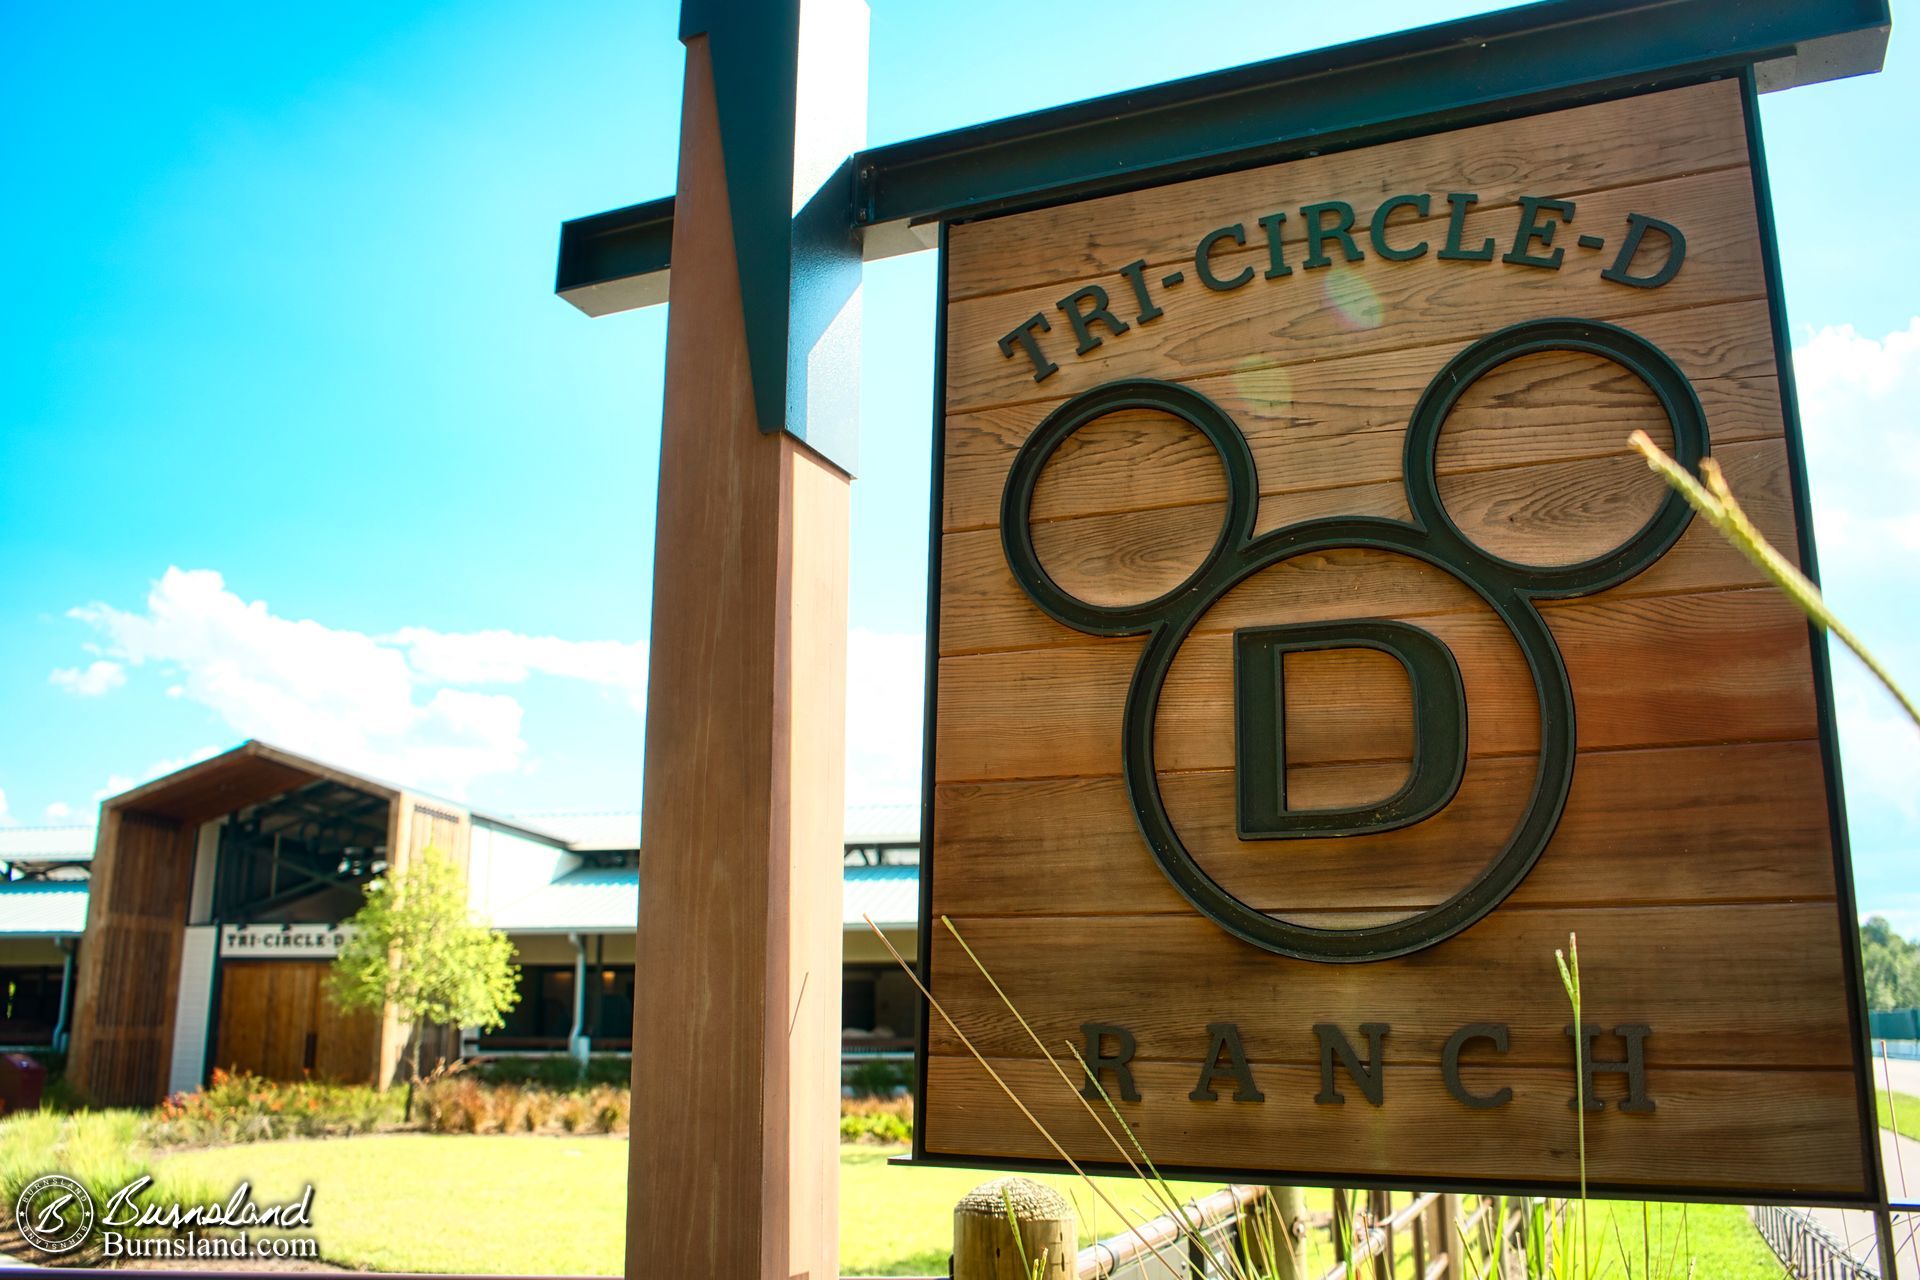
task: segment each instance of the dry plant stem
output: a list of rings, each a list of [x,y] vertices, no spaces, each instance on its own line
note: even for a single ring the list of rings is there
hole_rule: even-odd
[[[1228,1268],[1197,1229],[1186,1228],[1183,1209],[1170,1187],[1160,1176],[1133,1133],[1092,1072],[1086,1073],[1113,1112],[1115,1120],[1126,1130],[1152,1175],[1148,1176],[1082,1093],[1076,1088],[1063,1068],[960,933],[949,917],[942,915],[942,923],[1045,1058],[1056,1074],[1111,1143],[1137,1179],[1147,1186],[1166,1214],[1182,1224],[1191,1241],[1201,1249],[1217,1273],[1225,1273]],[[1087,1065],[1070,1043],[1069,1048],[1084,1071]]]
[[[1883,1054],[1881,1058],[1883,1066],[1883,1079],[1886,1089],[1889,1117],[1895,1133],[1899,1133],[1896,1096],[1892,1083],[1890,1059]],[[1901,1146],[1897,1141],[1894,1145],[1896,1168],[1903,1189],[1907,1184],[1907,1180]]]
[[[1574,1022],[1574,1048],[1576,1072],[1576,1109],[1580,1196],[1580,1222],[1579,1245],[1583,1269],[1589,1269],[1587,1214],[1587,1170],[1584,1138],[1587,1088],[1586,1077],[1585,1041],[1582,1023],[1582,1000],[1576,934],[1570,933],[1568,953],[1555,952],[1559,972],[1570,1001]]]
[[[986,1072],[1061,1159],[1116,1216],[1149,1253],[1151,1248],[1139,1228],[1107,1195],[1066,1151],[979,1051],[923,983],[919,976],[869,916],[862,916],[870,929],[924,998]]]
[[[962,936],[949,917],[943,915],[940,920],[964,952],[1055,1071],[1063,1083],[1072,1089],[1072,1082],[1040,1038]],[[1149,1181],[1131,1155],[1112,1132],[1084,1096],[1074,1089],[1075,1095],[1127,1164],[1135,1177],[1143,1181]],[[1076,1059],[1086,1066],[1075,1049]],[[1097,1088],[1099,1082],[1089,1073]]]
[[[1013,1205],[1010,1187],[1003,1185],[1001,1191],[1004,1211],[1016,1250],[1021,1260],[1022,1266],[1031,1280],[1038,1280],[1043,1271],[1046,1254],[1043,1250],[1038,1268],[1028,1257],[1020,1231],[1019,1221]]]
[[[1184,1233],[1204,1254],[1217,1273],[1226,1273],[1228,1268],[1199,1231],[1187,1225],[1186,1214],[1168,1184],[1160,1176],[1133,1133],[1092,1072],[1086,1073],[1113,1113],[1115,1119],[1127,1132],[1152,1174],[1143,1173],[1126,1148],[1072,1082],[1059,1063],[948,917],[942,915],[942,923],[1045,1058],[1068,1089],[1120,1154],[1135,1178],[1143,1183],[1160,1203],[1162,1210],[1180,1224]],[[1084,1071],[1087,1065],[1070,1043],[1069,1047]],[[1252,1280],[1242,1274],[1239,1280]]]
[[[1628,441],[1673,488],[1773,581],[1815,624],[1831,632],[1845,643],[1896,699],[1915,724],[1920,726],[1920,708],[1897,684],[1890,673],[1826,604],[1817,587],[1761,535],[1732,494],[1717,460],[1703,457],[1698,480],[1658,447],[1644,431],[1634,431]]]
[[[1188,1220],[1185,1207],[1180,1204],[1170,1185],[1159,1172],[1112,1099],[1076,1046],[1066,1040],[1065,1045],[1137,1151],[1148,1172],[1143,1175],[1129,1158],[1128,1163],[1136,1178],[1147,1185],[1165,1209],[1166,1216],[1174,1220],[1189,1242],[1200,1249],[1215,1268],[1223,1273],[1227,1271],[1199,1228],[1193,1226]],[[1259,1280],[1241,1267],[1238,1256],[1229,1252],[1226,1260],[1233,1264],[1231,1271],[1236,1280]],[[1108,1138],[1118,1144],[1109,1130]]]

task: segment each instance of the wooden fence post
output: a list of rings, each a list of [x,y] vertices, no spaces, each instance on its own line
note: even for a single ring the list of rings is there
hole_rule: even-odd
[[[1391,1197],[1392,1193],[1387,1191],[1374,1191],[1369,1194],[1369,1220],[1367,1224],[1369,1235],[1376,1228],[1382,1232],[1382,1246],[1373,1261],[1375,1280],[1393,1280],[1393,1273],[1395,1242],[1390,1221],[1393,1215]]]
[[[1269,1211],[1274,1230],[1274,1280],[1308,1280],[1308,1234],[1305,1193],[1300,1187],[1269,1187],[1265,1211]]]
[[[1439,1226],[1445,1233],[1437,1247],[1443,1250],[1446,1258],[1443,1280],[1464,1280],[1465,1273],[1464,1266],[1465,1235],[1460,1222],[1462,1203],[1458,1194],[1443,1194],[1440,1199]]]
[[[955,1208],[952,1280],[1077,1280],[1077,1236],[1074,1212],[1070,1203],[1054,1189],[1024,1178],[1008,1177],[985,1183],[965,1196]],[[1018,1223],[1017,1244],[1013,1224]]]

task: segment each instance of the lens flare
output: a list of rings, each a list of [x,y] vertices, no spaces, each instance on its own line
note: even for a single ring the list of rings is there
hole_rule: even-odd
[[[1375,290],[1359,272],[1335,268],[1324,275],[1322,285],[1323,295],[1339,320],[1348,330],[1357,331],[1376,329],[1383,323],[1384,307]]]

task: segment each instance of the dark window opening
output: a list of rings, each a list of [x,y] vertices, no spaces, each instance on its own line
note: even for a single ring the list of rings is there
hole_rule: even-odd
[[[64,969],[59,966],[0,966],[0,1044],[23,1045],[50,1045],[59,1019]]]
[[[913,985],[907,975],[891,965],[848,964],[843,971],[842,1004],[843,1048],[875,1052],[895,1052],[912,1049],[917,1005]]]
[[[573,1025],[575,966],[571,964],[522,965],[519,987],[520,999],[499,1028],[480,1035],[480,1049],[490,1051],[519,1049],[564,1050]],[[585,1004],[585,1030],[596,1050],[622,1050],[631,1046],[635,977],[632,965],[589,966]]]
[[[353,914],[362,903],[362,886],[385,869],[389,803],[385,799],[322,780],[232,816],[221,828],[213,900],[214,918],[232,922],[338,922]]]

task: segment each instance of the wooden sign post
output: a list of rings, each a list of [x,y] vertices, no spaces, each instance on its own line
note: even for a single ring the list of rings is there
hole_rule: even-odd
[[[842,0],[685,0],[688,66],[678,195],[566,223],[556,291],[592,315],[672,298],[648,728],[628,1275],[833,1276],[834,1099],[847,506],[860,260],[942,245],[920,967],[939,998],[1082,1162],[1115,1157],[937,920],[951,914],[1056,1055],[1075,1045],[1163,1169],[1305,1184],[1571,1190],[1583,1114],[1591,1185],[1604,1194],[1883,1205],[1823,643],[1622,447],[1643,426],[1688,464],[1716,455],[1771,537],[1814,567],[1756,95],[1879,69],[1891,21],[1883,0],[1554,0],[862,151],[865,15]],[[1052,1153],[943,1027],[922,1025],[915,1160],[996,1166],[1048,1163]],[[1589,1018],[1571,1035],[1552,955],[1581,933]]]
[[[800,5],[688,5],[682,21],[687,53],[669,332],[650,659],[634,1044],[627,1275],[780,1279],[837,1276],[841,890],[849,458],[857,383],[857,252],[827,307],[791,288],[790,220],[824,173],[807,169],[809,149],[839,166],[863,127],[865,8],[854,0]],[[818,82],[850,71],[857,99],[849,106],[843,85]],[[827,89],[830,103],[807,100],[808,87]]]

